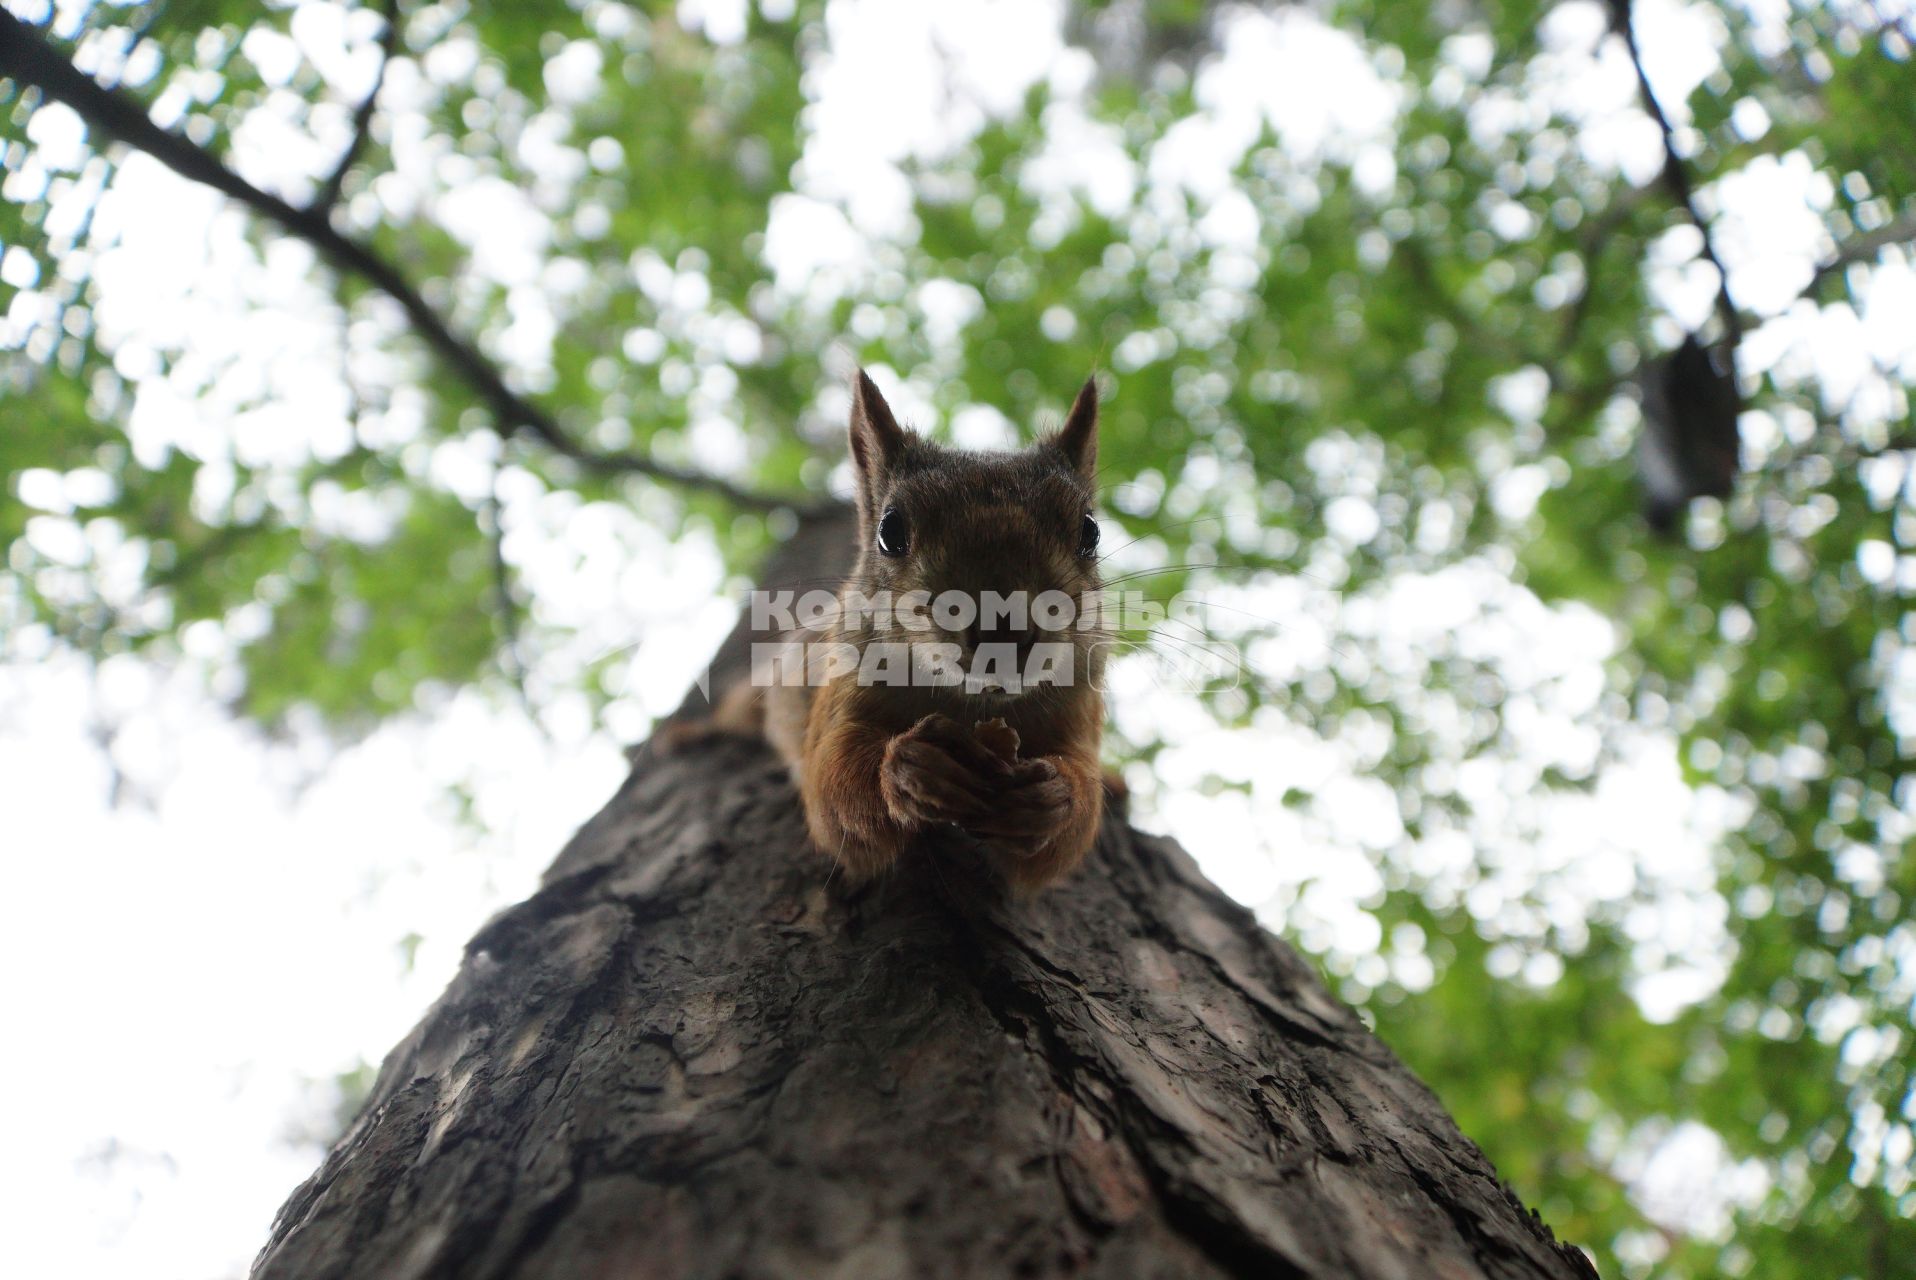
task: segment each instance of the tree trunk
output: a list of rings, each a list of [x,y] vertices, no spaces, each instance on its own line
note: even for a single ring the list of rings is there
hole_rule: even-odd
[[[1307,964],[1208,883],[1180,847],[1109,816],[1090,862],[1067,884],[1029,902],[1004,901],[961,834],[927,839],[888,881],[849,892],[808,846],[796,795],[767,749],[738,739],[709,739],[662,759],[641,748],[627,783],[563,850],[536,894],[483,927],[450,989],[385,1063],[364,1112],[280,1213],[256,1277],[935,1277],[939,1276],[1590,1277],[1593,1268],[1524,1209],[1428,1090],[1329,993]],[[811,523],[788,548],[783,582],[842,560],[843,525]],[[736,671],[745,643],[735,632],[717,666]]]

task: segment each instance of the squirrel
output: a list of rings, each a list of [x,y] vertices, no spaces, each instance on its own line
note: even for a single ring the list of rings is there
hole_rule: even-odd
[[[1083,860],[1097,838],[1107,789],[1122,794],[1101,770],[1103,632],[1099,628],[1098,524],[1094,508],[1098,404],[1095,379],[1085,382],[1059,430],[1020,452],[977,452],[945,448],[899,425],[876,385],[861,369],[854,378],[849,432],[859,544],[856,563],[835,594],[835,608],[786,634],[784,667],[732,687],[719,700],[707,730],[761,735],[785,762],[799,790],[811,840],[854,883],[882,875],[920,833],[949,823],[972,835],[1013,891],[1032,893],[1062,879]]]

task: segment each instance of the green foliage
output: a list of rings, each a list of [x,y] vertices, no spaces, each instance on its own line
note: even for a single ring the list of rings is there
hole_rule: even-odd
[[[1101,447],[1110,504],[1167,564],[1229,566],[1141,580],[1160,598],[1185,585],[1307,580],[1362,605],[1416,575],[1479,574],[1603,616],[1619,636],[1605,686],[1580,705],[1597,752],[1540,759],[1517,722],[1550,699],[1458,635],[1411,654],[1378,632],[1343,625],[1327,670],[1274,666],[1211,704],[1232,723],[1272,712],[1341,750],[1393,792],[1404,835],[1379,853],[1381,888],[1365,902],[1391,962],[1326,961],[1530,1204],[1617,1275],[1881,1276],[1916,1251],[1911,1020],[1916,953],[1909,690],[1912,506],[1907,391],[1890,370],[1882,405],[1831,403],[1817,377],[1746,364],[1750,472],[1729,504],[1699,503],[1683,541],[1657,542],[1638,519],[1631,378],[1679,335],[1652,288],[1654,255],[1687,233],[1660,187],[1634,188],[1578,148],[1586,122],[1550,105],[1542,30],[1577,6],[1333,4],[1324,9],[1400,98],[1384,149],[1334,145],[1308,156],[1268,125],[1237,162],[1226,198],[1144,180],[1203,110],[1190,78],[1209,5],[1153,0],[1145,69],[1100,79],[1084,101],[1134,179],[1116,200],[1057,179],[1056,117],[1077,105],[1046,83],[949,152],[908,161],[908,234],[880,240],[822,295],[773,288],[766,230],[804,172],[805,113],[825,37],[822,6],[753,9],[742,39],[722,44],[676,25],[674,5],[407,5],[404,128],[384,118],[347,181],[335,222],[391,259],[583,444],[695,458],[694,391],[742,429],[750,484],[784,493],[822,485],[834,424],[820,354],[835,341],[911,380],[942,415],[983,403],[1026,425],[1056,414],[1091,367],[1116,376]],[[162,387],[227,420],[271,404],[271,387],[171,349],[128,351],[96,326],[98,244],[84,212],[124,158],[105,150],[50,172],[28,139],[39,95],[1,84],[0,313],[18,321],[1,356],[0,624],[89,651],[177,657],[209,623],[233,646],[237,709],[267,725],[306,710],[345,730],[403,710],[434,688],[504,680],[506,640],[538,622],[501,609],[520,593],[492,538],[497,492],[445,478],[437,452],[464,441],[537,492],[632,503],[673,534],[707,528],[742,568],[782,527],[705,499],[590,472],[491,422],[364,284],[274,254],[283,233],[253,221],[252,254],[274,270],[308,270],[349,362],[351,432],[288,461],[187,432],[141,438],[133,405]],[[1916,213],[1916,112],[1906,40],[1819,8],[1794,11],[1775,29],[1723,4],[1721,65],[1689,99],[1688,164],[1704,184],[1789,157],[1828,179],[1825,227],[1837,245]],[[1708,992],[1653,1020],[1640,988],[1674,963],[1642,923],[1658,890],[1648,883],[1563,911],[1564,869],[1537,871],[1512,888],[1502,845],[1457,770],[1491,766],[1513,796],[1592,795],[1604,765],[1655,738],[1676,739],[1688,782],[1726,814],[1710,887],[1729,949]],[[290,75],[255,62],[247,33],[292,31],[295,9],[206,2],[88,9],[61,48],[138,49],[126,87],[216,154],[233,157],[240,123],[268,109],[303,127],[352,107],[302,57]],[[1707,1125],[1756,1181],[1725,1226],[1655,1227],[1626,1189],[1635,1148],[1685,1121]],[[439,216],[487,179],[527,193],[550,231],[521,285],[475,271]],[[540,295],[553,335],[527,352],[502,336],[529,311],[517,288]],[[1419,853],[1455,835],[1479,849],[1470,866],[1437,870]],[[1368,537],[1336,532],[1328,515],[1354,494],[1376,518]],[[580,50],[600,69],[565,108],[548,103]],[[1835,308],[1867,285],[1867,260],[1815,290]],[[1226,204],[1256,227],[1248,241],[1209,221]],[[1095,34],[1114,5],[1085,4],[1070,29]],[[1328,822],[1316,796],[1291,788],[1281,803]],[[600,703],[613,695],[608,663],[582,677]],[[408,191],[380,186],[403,157]]]

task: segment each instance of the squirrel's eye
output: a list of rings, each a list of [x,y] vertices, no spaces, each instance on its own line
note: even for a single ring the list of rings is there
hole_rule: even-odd
[[[885,511],[879,522],[877,530],[877,547],[881,553],[890,556],[898,556],[906,553],[909,546],[909,527],[905,516],[894,507]]]
[[[1078,552],[1080,556],[1087,557],[1094,555],[1098,547],[1100,538],[1100,527],[1092,515],[1086,514],[1083,518]]]

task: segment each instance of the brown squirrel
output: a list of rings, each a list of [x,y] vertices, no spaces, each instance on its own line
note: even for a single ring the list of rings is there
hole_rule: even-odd
[[[1103,718],[1097,522],[1093,514],[1098,410],[1095,381],[1086,381],[1058,432],[1019,452],[969,452],[945,448],[899,426],[877,387],[862,370],[854,378],[849,438],[855,477],[859,553],[828,614],[789,634],[781,679],[759,673],[721,698],[710,728],[762,734],[793,772],[813,842],[855,882],[884,873],[919,832],[949,823],[976,837],[1013,888],[1029,892],[1057,882],[1081,862],[1098,835],[1106,785],[1099,759]]]

